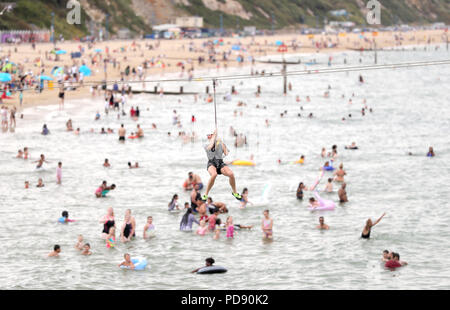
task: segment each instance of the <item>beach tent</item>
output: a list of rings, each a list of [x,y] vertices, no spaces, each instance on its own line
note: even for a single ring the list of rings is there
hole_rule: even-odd
[[[232,48],[232,50],[236,50],[236,51],[241,49],[242,48],[238,45],[233,45]]]
[[[81,73],[85,76],[91,76],[92,73],[90,67],[89,69],[86,65],[82,65],[81,67],[80,65],[79,72]]]
[[[276,46],[282,46],[283,44],[283,42],[279,40],[275,42]]]
[[[58,50],[54,53],[57,55],[63,55],[67,53],[65,50]]]
[[[12,78],[10,74],[8,73],[0,73],[0,82],[8,82],[12,80]]]
[[[103,50],[101,49],[95,49],[95,52],[98,53],[102,53]]]

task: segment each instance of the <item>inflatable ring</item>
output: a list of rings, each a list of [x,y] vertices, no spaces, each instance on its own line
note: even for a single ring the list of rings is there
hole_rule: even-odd
[[[143,270],[146,268],[147,264],[147,260],[144,258],[134,258],[136,259],[131,259],[131,261],[134,265],[135,268],[133,269],[132,270],[134,270],[138,271]],[[131,270],[128,266],[121,266],[120,268],[124,269],[128,269]]]
[[[227,271],[227,269],[223,267],[219,266],[208,266],[202,268],[197,271],[197,274],[209,274],[226,273]]]
[[[237,160],[236,160],[231,163],[231,164],[235,166],[255,166],[255,164],[253,161]]]

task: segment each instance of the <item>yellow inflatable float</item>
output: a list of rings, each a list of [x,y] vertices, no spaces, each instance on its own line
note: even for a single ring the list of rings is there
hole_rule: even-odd
[[[231,165],[236,166],[255,166],[255,163],[252,161],[240,160],[236,160],[232,162]]]

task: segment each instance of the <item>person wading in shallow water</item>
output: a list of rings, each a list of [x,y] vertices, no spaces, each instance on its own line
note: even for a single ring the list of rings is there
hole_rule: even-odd
[[[203,201],[207,201],[208,195],[210,191],[214,184],[217,175],[223,174],[229,178],[229,182],[232,189],[232,194],[237,200],[241,200],[242,196],[237,192],[235,179],[233,171],[223,162],[223,156],[228,155],[229,151],[226,146],[221,140],[217,138],[217,130],[215,130],[214,133],[207,135],[209,141],[204,147],[207,154],[208,160],[207,169],[210,175],[206,191],[202,198]]]

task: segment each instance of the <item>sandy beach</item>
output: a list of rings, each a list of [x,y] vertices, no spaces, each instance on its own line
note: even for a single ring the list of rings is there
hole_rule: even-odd
[[[264,36],[237,38],[223,38],[223,45],[215,46],[216,58],[221,61],[214,63],[208,63],[208,50],[203,44],[216,38],[203,39],[159,40],[117,41],[97,42],[88,49],[87,43],[73,42],[57,42],[56,47],[65,50],[67,54],[59,56],[59,61],[54,60],[55,55],[50,53],[54,47],[52,43],[37,44],[34,50],[30,44],[12,45],[3,45],[1,49],[1,55],[18,64],[24,64],[25,71],[31,71],[38,76],[40,68],[45,69],[44,74],[51,76],[51,70],[56,66],[72,66],[75,62],[78,66],[84,61],[92,70],[92,76],[84,78],[85,84],[91,85],[96,82],[100,82],[105,79],[105,75],[102,60],[92,67],[90,58],[96,56],[95,49],[102,49],[101,59],[109,58],[111,60],[107,66],[107,79],[109,83],[120,80],[121,74],[128,65],[135,68],[151,58],[160,59],[164,64],[164,68],[160,66],[153,66],[144,71],[146,77],[150,76],[164,78],[164,73],[181,72],[180,62],[184,62],[186,71],[193,68],[194,79],[199,70],[217,68],[218,64],[223,67],[226,64],[222,60],[222,52],[230,50],[233,45],[240,44],[243,50],[233,52],[226,63],[227,67],[233,67],[238,65],[236,59],[238,55],[243,55],[245,59],[243,65],[249,65],[248,56],[256,57],[279,54],[275,41],[281,41],[288,46],[286,57],[290,54],[309,53],[331,54],[338,51],[369,49],[373,48],[372,40],[376,39],[377,49],[412,45],[441,44],[444,40],[444,32],[440,30],[426,30],[420,31],[396,33],[392,32],[380,32],[375,36],[371,33],[365,33],[363,40],[360,33],[350,33],[338,35],[308,35],[290,34],[275,36]],[[22,108],[37,105],[58,104],[58,89],[55,77],[53,89],[49,89],[46,82],[44,91],[40,94],[32,90],[25,91]],[[90,86],[83,86],[74,91],[67,91],[65,100],[85,98],[89,96]],[[13,99],[3,100],[8,105],[15,105],[20,111],[18,94],[13,94]],[[79,51],[81,46],[85,48],[85,52],[82,57],[72,60],[69,53]],[[199,56],[204,56],[206,61],[199,66],[197,60]],[[38,59],[42,59],[41,68],[35,64]],[[113,68],[112,59],[116,59],[117,67]],[[323,44],[319,49],[313,45],[317,43]],[[134,80],[131,74],[128,81]],[[325,44],[332,47],[322,48]],[[151,44],[153,49],[148,49]],[[186,72],[183,77],[187,78]],[[291,47],[295,44],[296,48]]]

